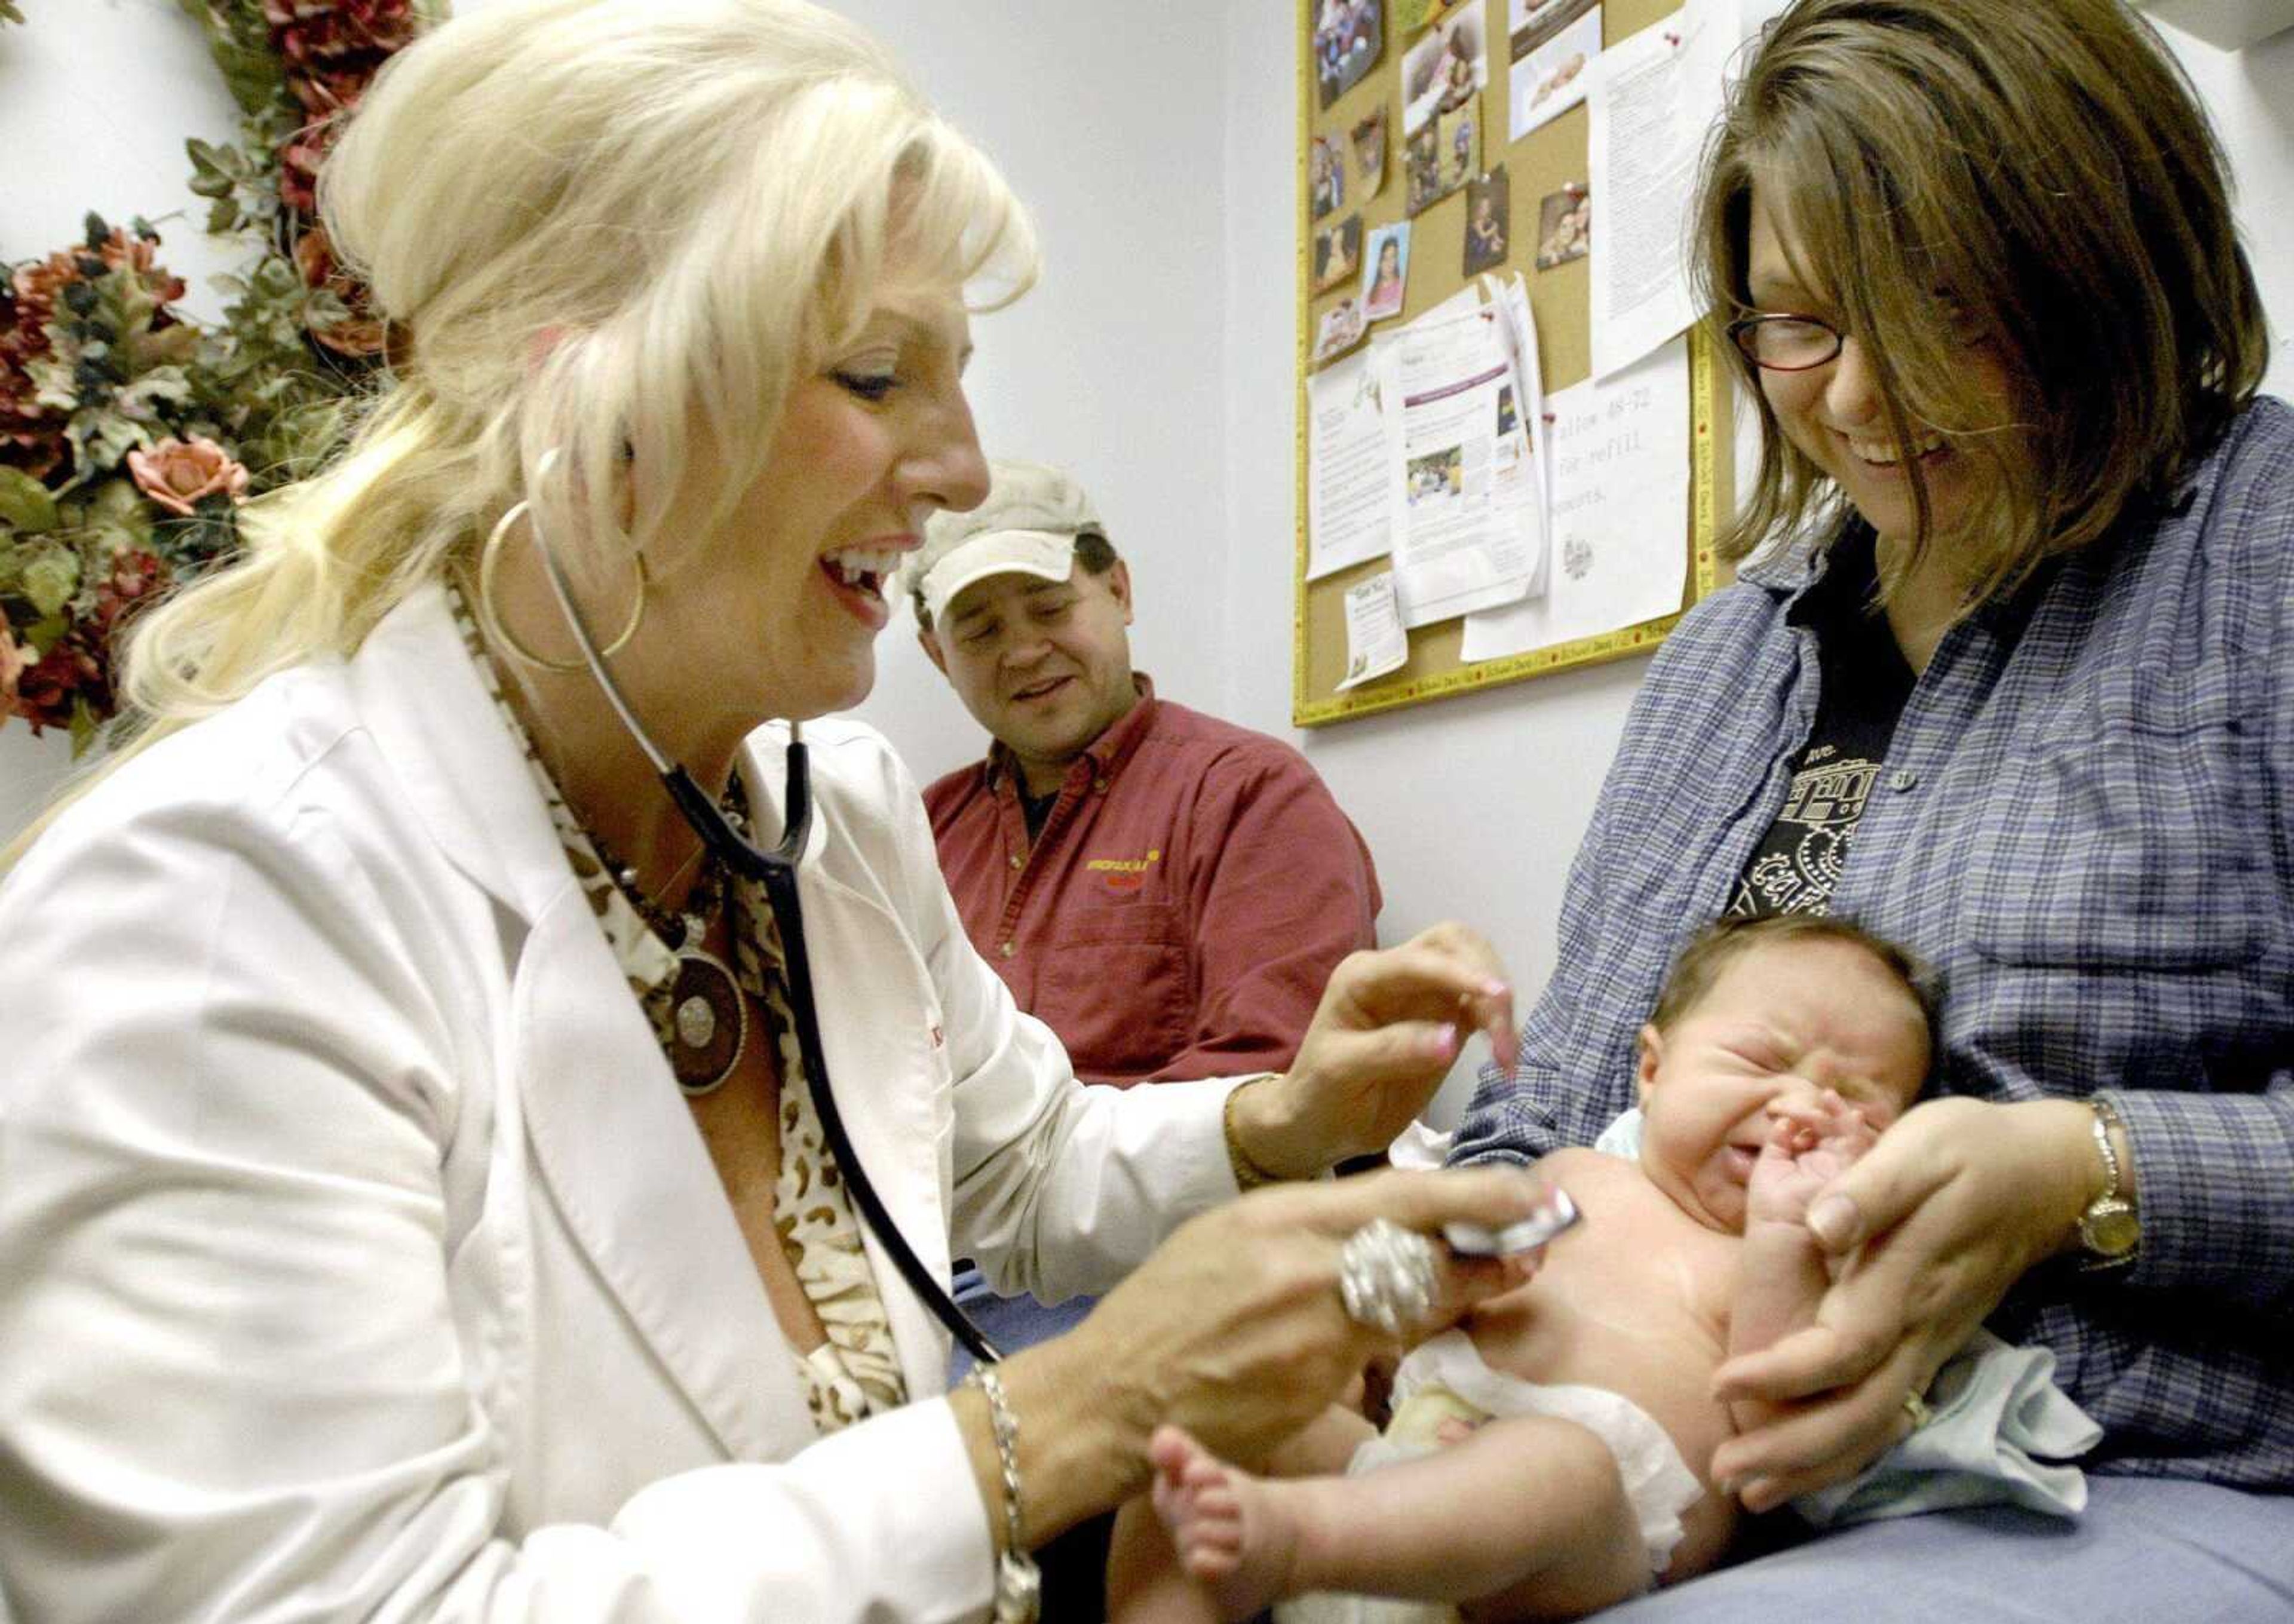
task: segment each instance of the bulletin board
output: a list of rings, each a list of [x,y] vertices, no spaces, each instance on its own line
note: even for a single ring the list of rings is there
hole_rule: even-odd
[[[1403,57],[1423,31],[1403,36],[1396,25],[1412,4],[1377,0],[1386,32],[1377,61],[1326,108],[1320,105],[1316,61],[1308,43],[1324,0],[1300,0],[1297,13],[1299,59],[1297,512],[1293,646],[1293,720],[1298,727],[1318,726],[1653,650],[1688,608],[1733,574],[1712,553],[1718,518],[1731,504],[1731,378],[1701,329],[1688,334],[1691,481],[1683,545],[1688,559],[1679,611],[1603,634],[1469,664],[1460,658],[1463,619],[1454,618],[1411,629],[1407,662],[1382,678],[1338,692],[1347,661],[1346,589],[1391,566],[1387,557],[1363,561],[1309,582],[1308,378],[1321,316],[1341,297],[1360,292],[1359,276],[1314,292],[1315,234],[1358,211],[1365,246],[1377,226],[1408,217],[1411,223],[1405,302],[1399,316],[1371,324],[1371,334],[1399,327],[1465,288],[1466,191],[1460,190],[1409,216],[1402,140]],[[1488,81],[1479,91],[1485,174],[1503,164],[1510,199],[1507,253],[1497,272],[1521,272],[1537,327],[1544,392],[1549,396],[1590,376],[1590,282],[1586,257],[1536,270],[1541,199],[1588,178],[1589,108],[1582,102],[1510,142],[1509,0],[1454,0],[1451,4],[1416,5],[1436,24],[1480,7]],[[1353,197],[1319,221],[1311,218],[1310,143],[1317,134],[1334,142],[1354,183],[1350,132],[1382,105],[1387,126],[1385,173],[1376,192],[1357,207]],[[1673,13],[1681,0],[1604,0],[1601,31],[1605,49]]]

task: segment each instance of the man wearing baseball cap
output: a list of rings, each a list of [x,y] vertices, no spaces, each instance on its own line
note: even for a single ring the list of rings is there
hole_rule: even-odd
[[[905,573],[924,651],[993,739],[986,759],[937,781],[924,792],[942,865],[969,935],[1024,1008],[1053,1028],[1085,1080],[1119,1084],[1287,1068],[1337,962],[1372,942],[1379,896],[1369,851],[1305,758],[1286,743],[1162,700],[1129,662],[1132,581],[1083,489],[1065,474],[1029,463],[997,462],[988,499],[970,513],[936,513]]]

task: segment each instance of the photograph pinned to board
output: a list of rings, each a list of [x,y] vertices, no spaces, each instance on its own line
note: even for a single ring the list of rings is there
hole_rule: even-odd
[[[1410,223],[1405,219],[1372,228],[1365,251],[1362,314],[1369,321],[1381,320],[1399,314],[1403,308],[1411,231]]]
[[[1358,199],[1366,202],[1381,190],[1387,165],[1387,111],[1382,106],[1354,124],[1350,134],[1355,177],[1359,184]]]
[[[1314,242],[1313,288],[1316,293],[1326,291],[1352,278],[1360,267],[1363,231],[1362,218],[1357,213],[1334,226],[1316,233]]]
[[[1509,249],[1510,188],[1506,166],[1502,163],[1468,183],[1462,266],[1463,273],[1467,278],[1494,268],[1506,259]]]
[[[1382,0],[1322,0],[1314,11],[1309,50],[1316,69],[1320,105],[1326,110],[1365,75],[1379,59],[1383,45]]]
[[[1488,83],[1486,37],[1479,7],[1470,7],[1437,21],[1403,57],[1403,135],[1412,136],[1443,113],[1452,111],[1473,99]]]
[[[1535,268],[1542,272],[1585,256],[1590,242],[1591,203],[1589,186],[1584,183],[1572,183],[1541,199]]]
[[[1456,110],[1443,114],[1437,121],[1443,156],[1442,191],[1443,196],[1461,187],[1479,171],[1481,151],[1479,107],[1477,100],[1470,100]]]
[[[1344,164],[1335,140],[1321,135],[1312,136],[1309,148],[1310,217],[1316,221],[1323,218],[1344,204],[1346,192]]]
[[[1362,305],[1352,294],[1337,300],[1321,317],[1311,358],[1312,364],[1319,367],[1346,353],[1362,341],[1368,329]]]
[[[1347,587],[1345,595],[1345,614],[1347,636],[1348,655],[1345,676],[1335,686],[1340,692],[1399,670],[1408,659],[1408,643],[1397,601],[1394,572],[1390,569]]]
[[[1602,11],[1596,0],[1555,0],[1536,8],[1525,24],[1520,19],[1521,0],[1513,0],[1517,20],[1511,41],[1509,138],[1517,141],[1584,99],[1588,86],[1588,69],[1602,50],[1603,30]]]
[[[1462,187],[1479,169],[1480,125],[1477,102],[1469,101],[1466,105],[1438,117],[1409,138],[1405,150],[1406,213],[1412,216]]]

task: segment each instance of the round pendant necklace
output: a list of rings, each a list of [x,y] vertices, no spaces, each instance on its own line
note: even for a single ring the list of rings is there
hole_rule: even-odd
[[[676,973],[671,988],[671,1063],[680,1090],[690,1099],[716,1092],[732,1075],[744,1051],[749,1024],[748,1004],[731,970],[722,960],[698,946],[707,930],[700,915],[687,915],[683,940],[696,945],[678,951]]]
[[[682,915],[672,915],[643,892],[635,868],[620,861],[597,836],[584,828],[603,867],[647,925],[675,955],[675,971],[669,988],[669,1034],[663,1047],[680,1091],[689,1099],[715,1093],[731,1077],[745,1050],[750,1024],[748,1001],[729,965],[704,946],[712,918],[728,900],[723,873],[712,853],[696,881]]]

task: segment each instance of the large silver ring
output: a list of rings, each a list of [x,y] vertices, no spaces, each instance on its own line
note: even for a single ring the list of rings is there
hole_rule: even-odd
[[[1360,1227],[1346,1241],[1340,1255],[1339,1289],[1346,1312],[1357,1322],[1391,1336],[1399,1336],[1426,1322],[1433,1305],[1436,1281],[1434,1247],[1424,1236],[1380,1217]]]

